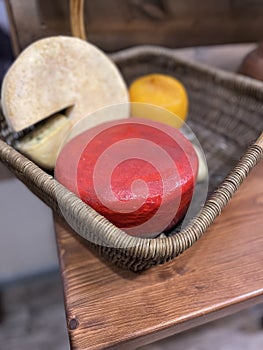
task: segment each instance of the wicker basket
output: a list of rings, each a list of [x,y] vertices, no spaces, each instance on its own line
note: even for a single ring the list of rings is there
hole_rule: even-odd
[[[55,179],[19,153],[11,146],[16,135],[9,131],[5,123],[4,118],[0,118],[0,160],[33,192],[56,212],[66,214],[76,232],[89,241],[92,246],[111,262],[123,268],[135,271],[143,270],[155,265],[167,262],[180,254],[200,238],[213,221],[221,212],[250,171],[259,161],[263,154],[263,84],[244,77],[180,60],[174,54],[172,50],[148,46],[130,49],[115,54],[111,56],[121,71],[127,83],[131,82],[137,76],[153,72],[165,73],[175,76],[181,80],[188,91],[190,103],[189,124],[201,143],[207,159],[210,178],[210,190],[212,194],[198,215],[180,232],[165,238],[145,239],[129,236],[109,222],[61,185]]]

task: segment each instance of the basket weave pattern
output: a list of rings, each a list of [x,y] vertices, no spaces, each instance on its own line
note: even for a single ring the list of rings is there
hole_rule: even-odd
[[[113,225],[61,185],[55,179],[19,153],[12,146],[12,142],[18,135],[9,132],[3,119],[0,122],[2,138],[10,144],[0,140],[0,158],[27,187],[55,211],[66,216],[74,229],[103,255],[111,262],[121,267],[135,271],[143,270],[157,264],[166,262],[179,255],[201,237],[214,220],[221,212],[250,171],[259,161],[263,155],[263,138],[259,136],[263,129],[263,85],[247,78],[237,77],[231,74],[185,62],[176,58],[171,50],[162,48],[144,47],[128,50],[112,55],[112,59],[116,62],[128,83],[140,75],[155,72],[170,74],[182,80],[189,94],[190,103],[189,124],[197,136],[204,150],[208,162],[210,177],[210,185],[209,190],[213,193],[199,213],[182,231],[166,238],[146,239],[131,237]],[[222,183],[222,180],[232,167],[233,169]],[[243,152],[243,155],[235,167],[233,167]],[[251,142],[258,138],[257,142],[250,146]]]

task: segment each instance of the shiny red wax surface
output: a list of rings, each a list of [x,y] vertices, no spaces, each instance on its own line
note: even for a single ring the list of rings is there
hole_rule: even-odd
[[[164,230],[172,227],[180,221],[186,212],[191,200],[195,183],[198,167],[198,160],[192,144],[186,139],[180,131],[167,125],[147,120],[133,118],[105,123],[86,131],[72,139],[65,145],[59,155],[56,166],[55,175],[59,182],[76,194],[84,201],[114,224],[130,234],[145,237],[151,237]]]

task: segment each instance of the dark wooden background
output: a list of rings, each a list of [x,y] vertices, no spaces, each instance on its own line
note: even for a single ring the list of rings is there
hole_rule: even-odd
[[[95,43],[105,51],[113,51],[139,44],[154,44],[172,47],[181,47],[213,44],[247,42],[263,40],[263,0],[257,0],[128,0],[86,0],[85,7],[86,28],[89,41]],[[70,34],[69,5],[67,0],[6,0],[12,24],[12,32],[13,44],[16,54],[34,40],[51,35],[64,34]]]

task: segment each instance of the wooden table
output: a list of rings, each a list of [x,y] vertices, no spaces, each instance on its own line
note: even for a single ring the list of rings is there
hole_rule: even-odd
[[[56,218],[56,228],[59,254],[63,279],[69,336],[73,349],[90,349],[119,348],[132,349],[232,313],[249,306],[263,301],[263,179],[263,161],[261,161],[221,215],[203,237],[190,249],[173,261],[139,274],[120,270],[108,265],[87,249],[85,245],[60,219]]]

